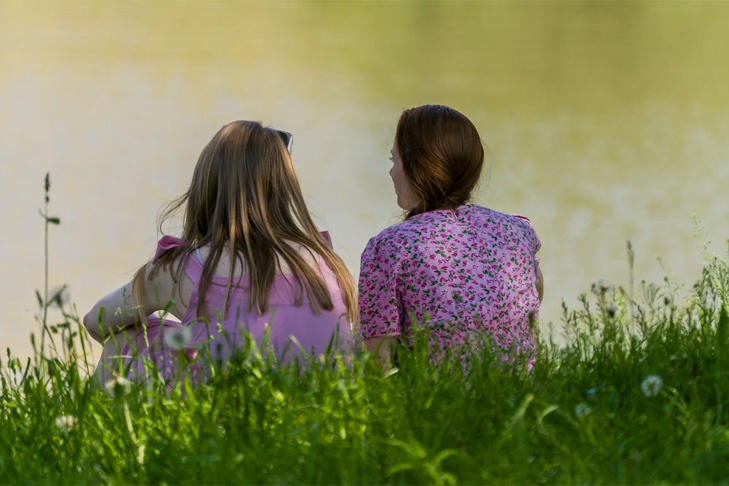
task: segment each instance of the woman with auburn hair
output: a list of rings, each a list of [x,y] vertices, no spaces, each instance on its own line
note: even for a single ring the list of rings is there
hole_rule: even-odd
[[[543,291],[543,282],[536,254],[540,247],[540,241],[527,218],[505,214],[480,206],[467,204],[480,177],[484,159],[484,149],[476,128],[466,116],[448,106],[426,105],[405,110],[400,116],[391,153],[392,167],[390,172],[399,206],[405,211],[404,221],[386,229],[369,241],[362,255],[359,284],[360,333],[368,350],[378,353],[383,363],[388,362],[397,339],[412,340],[413,325],[429,328],[431,342],[439,349],[457,349],[461,356],[472,346],[480,353],[487,341],[501,350],[505,359],[510,353],[524,353],[529,360],[536,346],[531,324],[537,317]]]
[[[331,346],[341,349],[350,345],[353,327],[357,320],[356,294],[352,278],[341,259],[332,249],[328,234],[317,230],[306,207],[290,154],[283,140],[291,135],[250,121],[235,121],[221,128],[203,150],[196,164],[189,189],[163,212],[160,225],[178,209],[185,208],[182,237],[162,236],[153,259],[138,270],[132,281],[101,299],[84,318],[84,324],[92,337],[105,346],[96,374],[103,383],[117,367],[119,354],[124,357],[130,376],[143,374],[142,357],[152,359],[168,377],[180,347],[193,357],[202,346],[208,346],[215,360],[226,360],[244,344],[243,331],[249,333],[260,343],[266,333],[278,358],[283,359],[298,354],[298,348],[321,355]],[[164,320],[150,315],[162,309],[181,321]]]

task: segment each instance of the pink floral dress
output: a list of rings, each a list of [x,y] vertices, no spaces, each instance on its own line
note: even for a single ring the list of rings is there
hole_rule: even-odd
[[[469,346],[487,340],[505,351],[532,354],[536,346],[531,324],[538,318],[539,301],[536,283],[540,274],[537,252],[541,244],[528,219],[520,216],[503,214],[480,206],[468,205],[452,210],[438,210],[420,214],[386,229],[369,241],[362,255],[359,284],[360,334],[364,338],[407,335],[413,324],[427,326],[432,330],[431,339],[438,341],[442,347]]]

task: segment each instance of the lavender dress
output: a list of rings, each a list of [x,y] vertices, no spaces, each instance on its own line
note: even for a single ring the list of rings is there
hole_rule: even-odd
[[[180,366],[179,359],[193,363],[200,358],[202,348],[209,350],[214,360],[225,361],[245,344],[242,333],[247,331],[260,345],[267,331],[270,344],[278,359],[286,361],[300,355],[300,350],[318,355],[325,353],[330,345],[335,349],[346,350],[352,345],[352,335],[344,301],[337,279],[331,269],[319,257],[319,271],[329,290],[333,303],[333,309],[316,314],[305,291],[301,305],[296,304],[299,291],[294,277],[289,274],[277,275],[270,290],[267,312],[261,315],[255,310],[248,312],[247,278],[243,277],[231,290],[227,314],[223,319],[223,308],[228,278],[215,276],[205,295],[205,315],[196,315],[199,299],[198,288],[204,264],[195,255],[189,255],[184,263],[184,271],[195,285],[186,313],[181,322],[149,317],[146,329],[139,328],[131,342],[121,350],[130,369],[130,378],[144,376],[144,359],[153,360],[164,377],[168,378]],[[170,249],[186,244],[182,239],[165,235],[158,244],[153,262]],[[189,340],[182,350],[171,349],[170,333],[187,335]],[[331,244],[328,233],[322,232],[323,237]],[[194,366],[199,374],[199,364]]]

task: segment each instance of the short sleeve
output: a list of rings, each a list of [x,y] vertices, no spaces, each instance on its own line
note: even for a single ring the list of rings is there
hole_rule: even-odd
[[[539,257],[536,255],[541,247],[541,242],[529,219],[523,216],[517,215],[513,215],[519,220],[523,222],[524,229],[530,251],[531,251],[533,259],[535,279],[538,281],[542,276]]]
[[[164,235],[158,242],[156,250],[152,262],[156,263],[158,259],[168,251],[174,248],[186,245],[183,239],[169,235]]]
[[[387,242],[375,237],[369,241],[362,255],[361,260],[359,283],[359,293],[360,333],[363,339],[375,337],[394,336],[402,334],[402,330],[397,293],[397,285],[401,264],[397,254]]]
[[[528,241],[530,250],[531,250],[534,257],[541,247],[541,242],[536,233],[532,225],[530,220],[526,217],[519,215],[513,215],[519,220],[523,222],[526,237]]]

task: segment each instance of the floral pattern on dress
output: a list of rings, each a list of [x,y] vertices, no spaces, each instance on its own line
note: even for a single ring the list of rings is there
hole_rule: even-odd
[[[535,340],[532,330],[533,321],[538,318],[539,302],[536,284],[540,270],[536,254],[541,244],[528,219],[521,216],[504,214],[474,204],[451,210],[438,210],[420,214],[386,229],[369,241],[362,255],[359,282],[360,333],[363,338],[402,335],[410,339],[408,331],[412,325],[427,326],[431,331],[431,339],[439,343],[442,348],[467,347],[487,340],[504,351],[532,354],[535,349]]]

